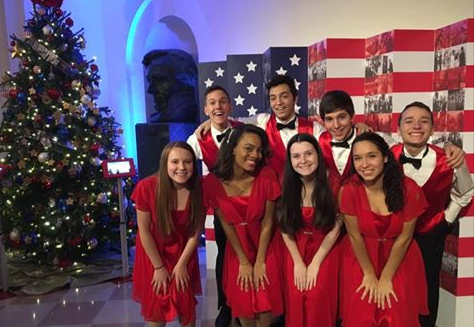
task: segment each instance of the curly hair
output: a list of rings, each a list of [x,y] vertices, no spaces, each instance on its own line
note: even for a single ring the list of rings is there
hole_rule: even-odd
[[[385,202],[389,211],[394,212],[402,210],[404,206],[404,192],[403,181],[404,175],[400,166],[389,147],[382,137],[375,133],[371,132],[366,132],[357,136],[354,141],[352,147],[352,152],[355,145],[359,142],[368,141],[375,145],[384,158],[388,158],[385,164],[384,162],[383,175],[383,191],[385,195]],[[356,173],[354,166],[354,160],[352,160],[352,174]]]
[[[293,169],[291,161],[291,148],[294,143],[307,142],[311,144],[316,151],[318,159],[318,166],[315,174],[315,178],[314,182],[315,186],[311,196],[314,209],[313,225],[318,228],[326,229],[332,227],[335,223],[336,213],[334,197],[328,182],[325,163],[321,149],[315,137],[309,134],[303,133],[295,135],[289,140],[286,153],[286,163],[284,172],[283,189],[282,195],[278,202],[277,216],[278,226],[282,232],[293,234],[303,228],[302,211],[302,192],[303,184],[300,175]]]
[[[226,135],[221,145],[215,165],[211,170],[218,178],[227,181],[231,180],[233,176],[233,164],[235,159],[233,152],[239,142],[244,134],[249,133],[258,135],[261,141],[261,149],[262,157],[256,168],[256,172],[267,163],[267,159],[271,156],[271,152],[267,135],[266,135],[265,131],[258,127],[250,124],[243,124],[234,127],[230,133]]]

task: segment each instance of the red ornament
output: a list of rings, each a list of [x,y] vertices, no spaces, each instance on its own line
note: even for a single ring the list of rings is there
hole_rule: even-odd
[[[48,91],[47,89],[47,94],[52,100],[57,101],[59,99],[60,95],[61,95],[59,91],[55,89],[49,89]]]
[[[63,1],[64,0],[31,0],[34,4],[38,4],[43,6],[46,7],[59,7],[62,5]]]
[[[93,151],[96,152],[101,148],[100,144],[96,143],[93,143],[90,148],[92,152]]]
[[[47,190],[51,189],[52,184],[51,181],[47,180],[49,181],[47,181],[43,183],[43,189]]]
[[[9,240],[10,242],[10,246],[13,248],[19,248],[20,246],[20,240]]]
[[[70,27],[74,25],[74,21],[69,17],[65,20],[66,25],[68,25]]]
[[[63,15],[63,11],[59,8],[56,8],[54,12],[57,17],[58,15],[58,17]]]
[[[72,246],[76,246],[80,244],[82,241],[82,237],[80,236],[76,236],[67,240],[67,243]]]
[[[9,95],[12,99],[16,99],[18,94],[18,90],[16,89],[12,89],[9,91]]]
[[[90,215],[88,214],[84,217],[84,221],[85,223],[89,223],[91,220],[92,219]]]
[[[43,120],[41,115],[38,114],[34,116],[34,121],[38,123],[42,122],[42,120]]]
[[[92,64],[90,67],[91,71],[93,72],[97,72],[98,70],[98,66],[96,64]]]
[[[58,268],[64,268],[64,269],[68,268],[72,266],[72,261],[65,259],[59,259],[56,265],[57,265]]]
[[[22,61],[22,65],[25,67],[28,67],[29,63],[27,60],[23,60],[25,61]]]

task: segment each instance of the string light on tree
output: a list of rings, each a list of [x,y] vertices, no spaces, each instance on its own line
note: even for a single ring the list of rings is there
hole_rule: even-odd
[[[63,0],[31,0],[33,4],[32,17],[28,19],[20,36],[13,35],[9,50],[14,58],[19,59],[18,72],[5,72],[0,84],[0,94],[5,101],[5,109],[0,127],[0,152],[7,153],[0,161],[12,167],[0,182],[0,209],[2,213],[2,229],[8,236],[7,249],[23,253],[21,258],[40,263],[53,263],[63,269],[88,258],[88,254],[99,249],[118,236],[118,220],[112,218],[117,211],[118,201],[114,181],[102,178],[101,161],[120,157],[122,147],[117,144],[120,129],[115,121],[109,108],[97,106],[96,101],[99,97],[100,70],[94,59],[86,60],[81,52],[87,44],[83,28],[73,32],[74,21],[70,14],[60,9]],[[128,178],[123,194],[129,195],[134,183]]]

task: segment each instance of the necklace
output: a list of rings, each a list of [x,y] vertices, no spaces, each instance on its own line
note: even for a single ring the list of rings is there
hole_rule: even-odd
[[[235,190],[236,191],[238,191],[238,195],[244,194],[248,186],[242,187],[237,184],[235,183],[237,182],[223,181],[222,181],[226,186],[231,188]]]

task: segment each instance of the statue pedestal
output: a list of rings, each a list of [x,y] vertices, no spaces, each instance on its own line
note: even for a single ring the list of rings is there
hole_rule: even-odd
[[[136,124],[136,143],[137,149],[138,171],[140,178],[143,178],[153,174],[158,170],[160,157],[163,149],[170,141],[186,141],[189,136],[194,132],[197,127],[197,123],[191,122],[165,122],[163,123],[146,123]]]

